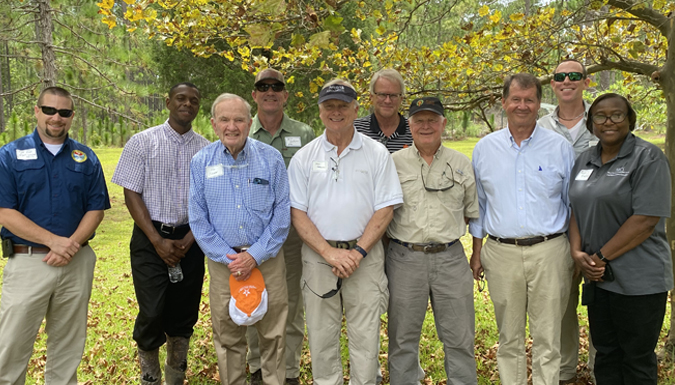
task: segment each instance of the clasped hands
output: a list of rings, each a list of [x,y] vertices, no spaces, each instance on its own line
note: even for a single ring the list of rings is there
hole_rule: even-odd
[[[580,251],[572,251],[571,255],[574,260],[576,265],[581,271],[584,276],[591,281],[603,282],[602,278],[605,272],[606,263],[600,260],[596,254],[588,255],[590,254]]]

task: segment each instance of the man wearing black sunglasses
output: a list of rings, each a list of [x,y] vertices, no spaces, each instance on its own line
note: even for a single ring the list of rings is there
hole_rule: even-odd
[[[91,149],[69,138],[68,133],[74,118],[73,99],[68,91],[59,87],[50,87],[42,90],[34,110],[38,125],[33,133],[10,143],[0,149],[0,220],[4,257],[10,257],[5,267],[0,308],[0,384],[23,384],[36,336],[44,317],[48,334],[45,376],[47,384],[77,384],[77,369],[85,347],[88,304],[91,292],[96,256],[89,243],[110,204],[101,164]]]
[[[397,152],[392,155],[403,192],[404,205],[395,210],[387,231],[390,241],[386,256],[386,270],[390,295],[388,311],[389,359],[390,385],[416,384],[423,379],[424,373],[419,370],[419,342],[428,303],[430,298],[439,337],[444,346],[444,361],[448,384],[477,384],[474,344],[475,326],[472,273],[459,238],[466,233],[466,224],[469,218],[478,218],[479,209],[473,170],[468,157],[442,145],[441,136],[447,123],[442,102],[436,96],[414,99],[410,106],[408,120],[414,142],[412,147]]]
[[[287,168],[292,157],[297,151],[315,138],[314,130],[308,125],[288,117],[284,110],[289,95],[285,87],[285,80],[282,73],[272,68],[266,68],[256,75],[252,96],[257,106],[257,113],[254,117],[250,132],[251,137],[276,148],[282,155]],[[286,370],[286,385],[299,385],[300,361],[304,337],[304,309],[300,281],[302,274],[301,248],[302,242],[295,228],[291,226],[288,237],[283,247],[286,269],[286,279],[288,291],[288,316],[286,322],[286,350],[285,354]],[[251,375],[251,385],[260,385],[262,381],[262,373],[257,331],[254,327],[249,327],[247,334],[249,347],[248,362]]]
[[[555,70],[550,84],[559,104],[552,113],[539,119],[538,124],[562,135],[572,144],[577,157],[583,152],[597,144],[598,140],[586,127],[587,116],[590,105],[583,100],[583,91],[588,87],[590,83],[585,66],[580,62],[574,59],[562,60]],[[579,299],[579,285],[581,281],[581,274],[576,270],[571,288],[570,299],[562,319],[561,342],[561,359],[560,384],[571,384],[575,382],[578,358],[579,340],[579,329],[577,313],[577,307]],[[587,365],[592,373],[595,357],[595,349],[589,337],[589,356]]]

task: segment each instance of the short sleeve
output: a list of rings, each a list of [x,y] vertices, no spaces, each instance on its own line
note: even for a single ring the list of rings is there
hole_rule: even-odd
[[[640,157],[639,163],[631,178],[632,198],[632,208],[634,214],[639,215],[662,217],[670,217],[671,199],[671,187],[670,168],[666,157],[657,147],[644,149],[644,155]]]
[[[140,194],[143,193],[145,165],[145,160],[142,138],[137,134],[128,141],[123,150],[112,178],[111,182],[125,188]]]

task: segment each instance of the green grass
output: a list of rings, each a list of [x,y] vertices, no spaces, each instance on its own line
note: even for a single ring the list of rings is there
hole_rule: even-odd
[[[135,344],[131,338],[137,307],[130,270],[128,244],[133,223],[124,204],[122,188],[109,182],[122,149],[95,149],[103,164],[112,205],[91,244],[98,256],[94,286],[89,309],[88,336],[84,357],[79,369],[79,381],[88,384],[138,384],[139,378]],[[214,385],[219,384],[215,351],[213,345],[208,301],[208,274],[205,280],[199,321],[192,339],[188,372],[189,383],[196,385],[207,384]],[[476,327],[476,356],[480,384],[494,384],[499,382],[496,366],[496,350],[498,337],[492,304],[486,291],[480,293],[475,290]],[[438,340],[434,325],[432,312],[428,310],[420,345],[421,363],[426,372],[426,384],[445,384],[442,345]],[[46,355],[46,335],[42,329],[39,334],[27,373],[27,384],[44,384],[43,373]],[[380,358],[386,385],[389,379],[386,369],[387,340],[386,339],[386,314],[383,318]],[[674,368],[671,362],[660,366],[660,384],[675,384]],[[470,156],[477,139],[469,139],[464,141],[448,142],[444,144]],[[301,382],[311,383],[310,358],[306,343],[302,359]],[[345,336],[343,339],[345,378],[349,377]],[[580,306],[578,310],[583,328],[587,326],[586,309]],[[471,255],[471,241],[468,235],[461,239],[467,254]],[[669,324],[665,321],[659,346],[663,345]],[[6,260],[0,258],[0,268],[4,268]],[[665,320],[669,320],[671,310],[669,305]],[[583,359],[587,356],[584,343],[582,350]]]

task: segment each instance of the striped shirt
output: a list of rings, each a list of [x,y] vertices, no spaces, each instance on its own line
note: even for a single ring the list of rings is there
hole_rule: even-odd
[[[390,153],[392,153],[412,145],[413,139],[409,128],[407,119],[399,114],[400,119],[399,124],[396,130],[390,137],[386,137],[381,130],[374,114],[372,114],[365,117],[359,118],[354,121],[354,126],[357,131],[380,143],[384,144]]]
[[[191,228],[197,242],[208,258],[216,262],[228,264],[232,261],[226,255],[236,254],[232,247],[250,246],[248,251],[259,265],[269,259],[276,256],[288,235],[290,224],[289,184],[285,165],[281,153],[271,146],[249,137],[243,149],[235,160],[219,140],[206,147],[195,156],[191,162],[189,214]]]
[[[182,225],[188,223],[189,165],[191,159],[200,149],[209,144],[208,140],[191,130],[181,135],[171,128],[167,120],[164,124],[150,128],[132,136],[125,146],[112,178],[112,182],[141,195],[152,220],[175,226]]]

